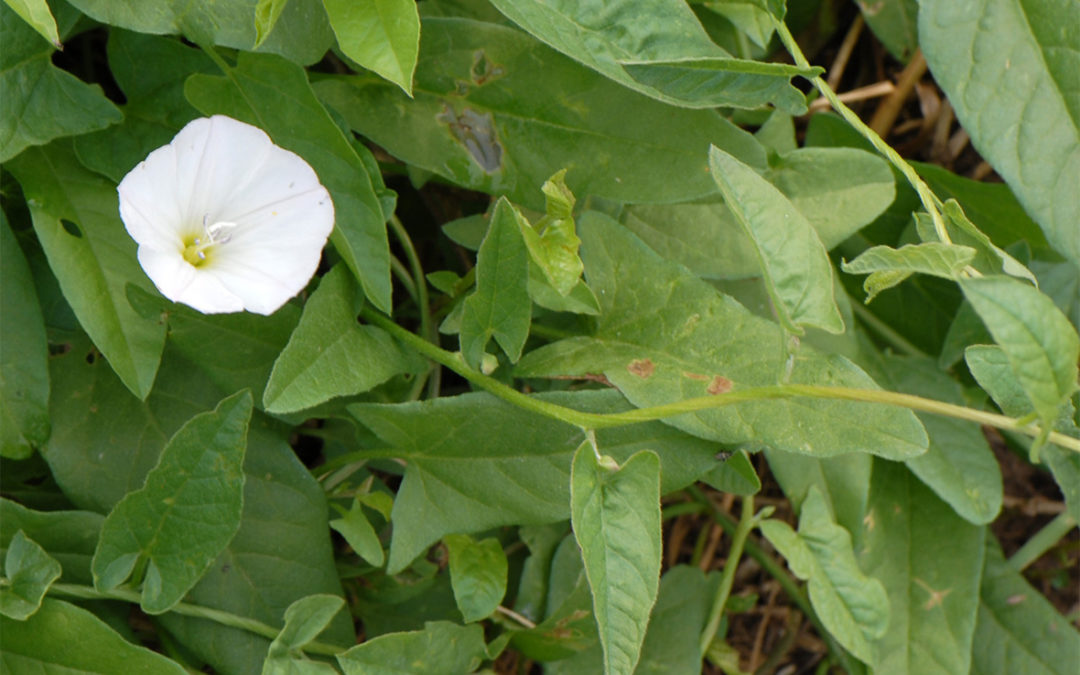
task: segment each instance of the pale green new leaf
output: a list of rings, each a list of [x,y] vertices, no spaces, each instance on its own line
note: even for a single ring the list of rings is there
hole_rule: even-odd
[[[403,404],[361,404],[349,406],[348,411],[377,435],[388,447],[378,453],[382,456],[400,458],[407,463],[404,478],[393,504],[392,520],[394,529],[387,571],[395,575],[433,543],[448,534],[481,532],[497,526],[554,523],[570,518],[570,472],[572,455],[583,439],[581,429],[507,404],[488,394],[478,393]],[[597,431],[598,444],[620,462],[640,449],[651,449],[661,457],[664,494],[688,485],[716,465],[716,444],[692,437],[660,421]],[[618,392],[610,390],[543,394],[540,399],[586,411],[608,413],[631,409]]]
[[[131,306],[127,295],[129,286],[135,286],[151,294],[158,294],[137,261],[135,243],[128,235],[119,217],[116,187],[99,176],[82,168],[68,144],[60,143],[28,150],[5,166],[18,178],[26,196],[36,232],[65,298],[84,329],[124,383],[137,397],[145,399],[151,389],[158,369],[165,340],[165,326],[159,317],[143,317]]]
[[[564,183],[565,170],[561,170],[544,183],[541,189],[546,198],[546,215],[533,225],[529,227],[527,221],[519,220],[522,235],[529,250],[531,262],[539,267],[553,289],[562,297],[568,296],[578,284],[583,270],[583,264],[578,254],[580,243],[572,213],[575,202],[574,196]]]
[[[418,56],[420,37],[420,21],[416,2],[412,0],[367,0],[360,2],[349,0],[322,0],[339,45],[346,56],[399,86],[407,94],[412,95],[412,79]]]
[[[54,66],[50,58],[56,46],[46,41],[11,8],[12,3],[30,6],[24,0],[8,0],[0,6],[0,71],[0,162],[6,162],[30,146],[44,145],[57,138],[98,130],[121,121],[123,117],[119,110],[103,95],[100,88],[83,82],[73,75]],[[60,23],[62,29],[68,29],[73,23],[78,14],[65,7]]]
[[[352,144],[314,95],[304,69],[274,56],[240,52],[236,66],[227,76],[193,75],[186,81],[185,94],[190,102],[204,114],[224,114],[260,127],[280,146],[297,153],[311,165],[332,196],[336,221],[331,241],[362,285],[366,296],[378,308],[389,313],[391,305],[390,257],[385,225],[386,218],[376,191],[376,179],[369,172],[370,163],[359,153],[369,153],[362,145]]]
[[[140,606],[149,614],[163,613],[180,601],[226,547],[239,529],[243,504],[244,474],[242,468],[246,449],[248,424],[252,413],[252,396],[246,390],[224,399],[214,411],[195,416],[173,436],[162,452],[158,464],[147,476],[144,487],[125,496],[106,518],[92,566],[97,589],[110,590],[127,580],[137,566],[145,565]]]
[[[360,393],[368,390],[399,373],[416,371],[424,366],[414,356],[403,351],[386,332],[373,326],[361,325],[357,322],[358,301],[356,284],[345,265],[338,265],[325,276],[306,304],[299,324],[274,364],[262,398],[268,412],[275,414],[293,412],[314,406],[335,397]]]
[[[886,289],[877,284],[871,284],[870,278],[881,278],[875,273],[886,272],[905,278],[914,273],[927,274],[953,280],[975,258],[976,250],[970,247],[934,242],[918,244],[908,244],[897,249],[882,245],[871,247],[849,262],[842,262],[843,271],[850,274],[871,274],[864,284],[868,304],[880,292]]]
[[[379,77],[339,76],[322,79],[314,86],[321,99],[340,113],[351,127],[415,169],[430,171],[465,187],[507,197],[514,202],[542,212],[544,203],[536,188],[561,169],[567,169],[567,185],[581,200],[590,194],[622,202],[649,203],[682,201],[716,193],[703,150],[712,142],[755,167],[765,167],[765,153],[759,142],[714,111],[676,109],[629,90],[555,52],[523,32],[510,27],[470,20],[425,18],[421,51],[416,72],[413,98]],[[678,180],[657,180],[657,176],[678,176]]]
[[[826,249],[808,221],[780,191],[751,168],[717,147],[711,146],[709,153],[710,168],[728,207],[754,243],[769,293],[782,325],[793,334],[803,335],[805,326],[817,327],[835,334],[844,332],[844,325],[833,295],[833,273]]]
[[[890,611],[888,630],[876,643],[878,658],[874,672],[881,675],[950,675],[969,672],[973,648],[976,652],[984,647],[981,643],[973,643],[979,599],[979,584],[983,567],[985,529],[968,523],[899,464],[875,459],[868,511],[857,533],[860,566],[888,592]]]
[[[255,29],[256,35],[254,47],[256,50],[263,44],[276,24],[289,0],[258,0],[255,9]]]
[[[492,4],[515,23],[548,45],[622,85],[664,102],[687,107],[702,108],[721,106],[755,108],[770,103],[792,114],[800,114],[806,111],[805,97],[789,83],[792,76],[812,77],[818,70],[735,58],[713,43],[688,6],[679,0],[658,0],[647,3],[619,0],[612,2],[561,0],[542,2],[538,0],[493,0]]]
[[[521,233],[523,228],[531,227],[521,214],[505,198],[501,198],[494,207],[489,228],[477,255],[476,278],[476,290],[465,300],[460,332],[461,350],[466,362],[475,368],[479,366],[489,340],[493,337],[513,363],[519,359],[529,332],[531,320],[531,304],[528,293],[528,277],[529,253]]]
[[[342,517],[329,522],[330,527],[341,534],[352,549],[362,558],[370,564],[376,567],[381,567],[385,561],[385,554],[378,536],[370,522],[363,512],[363,505],[359,499],[354,499],[352,506],[347,512],[343,512]]]
[[[507,558],[498,539],[488,538],[478,542],[468,535],[447,535],[443,540],[447,548],[449,570],[456,603],[466,623],[470,623],[489,617],[500,604],[506,592],[508,568]]]
[[[47,359],[48,349],[42,314],[29,266],[4,214],[0,210],[0,267],[3,271],[3,282],[0,286],[0,400],[0,456],[13,459],[22,459],[30,456],[50,435],[50,423],[48,415],[49,383]]]
[[[138,673],[146,675],[185,675],[186,671],[174,661],[162,655],[130,642],[89,611],[62,601],[46,598],[39,611],[25,621],[16,621],[0,615],[0,632],[3,636],[2,662],[8,673]]]
[[[872,665],[876,664],[877,658],[874,642],[885,634],[889,619],[889,600],[884,586],[876,579],[868,578],[859,568],[853,550],[849,532],[835,522],[823,497],[813,486],[803,502],[797,535],[785,522],[769,519],[760,525],[763,534],[787,561],[789,567],[796,576],[808,582],[811,603],[828,632],[860,660]]]
[[[1075,675],[1075,664],[1080,663],[1080,635],[1069,621],[1017,572],[1008,565],[997,542],[991,537],[987,537],[985,561],[980,592],[981,599],[975,632],[971,675]]]
[[[304,597],[291,604],[285,612],[285,624],[281,631],[271,644],[260,675],[333,675],[338,672],[330,664],[309,660],[302,653],[302,648],[314,640],[330,623],[333,618],[344,606],[344,599],[335,595],[318,594]]]
[[[275,23],[276,29],[264,36],[257,48],[259,24],[267,28],[266,13],[260,14],[260,0],[140,0],[136,2],[117,2],[113,0],[74,0],[72,4],[89,16],[103,23],[143,33],[159,34],[180,34],[199,44],[213,44],[244,50],[254,49],[279,54],[299,64],[307,65],[320,61],[332,43],[333,37],[320,0],[289,0],[281,11],[281,18]]]
[[[46,0],[3,0],[9,7],[57,49],[62,49],[56,22]]]
[[[336,657],[345,675],[459,675],[472,672],[487,656],[482,627],[478,624],[463,627],[444,621],[426,623],[424,630],[387,634],[367,641]]]
[[[522,378],[603,373],[636,407],[654,406],[746,388],[775,385],[788,367],[782,355],[783,331],[773,322],[758,317],[678,264],[664,261],[625,228],[597,212],[586,212],[578,220],[588,281],[600,300],[601,310],[593,335],[564,339],[526,354],[515,371]],[[924,453],[928,439],[912,412],[875,404],[803,398],[738,403],[669,418],[665,422],[696,435],[724,443],[771,447],[821,457],[853,452],[878,454],[898,460]],[[793,362],[789,382],[877,389],[872,379],[848,360],[838,355],[825,356],[804,343]]]
[[[1080,96],[1076,81],[1080,60],[1080,4],[1072,0],[970,0],[921,0],[918,20],[920,42],[936,82],[942,87],[978,152],[997,169],[1058,251],[1080,265],[1080,200],[1076,200],[1076,186],[1080,184]]]
[[[808,147],[791,151],[774,159],[763,175],[785,195],[814,228],[825,247],[831,250],[882,213],[895,198],[894,179],[885,161],[867,152],[851,148],[819,148]],[[752,241],[722,201],[709,201],[694,203],[629,206],[623,210],[621,221],[653,249],[667,259],[681,263],[700,276],[712,279],[735,279],[761,275],[761,269]]]
[[[1062,313],[1049,298],[1028,284],[1011,277],[998,275],[961,280],[960,287],[998,344],[1004,351],[1012,368],[1044,425],[1052,426],[1057,417],[1059,408],[1077,387],[1077,363],[1080,356],[1080,337]]]
[[[637,452],[620,466],[615,466],[611,457],[598,458],[590,441],[584,441],[575,452],[571,477],[571,520],[576,540],[581,548],[585,569],[593,597],[593,604],[604,656],[604,675],[631,675],[637,665],[651,610],[657,598],[661,562],[660,461],[656,454],[647,450]]]
[[[36,542],[25,535],[20,529],[8,543],[4,566],[4,584],[0,585],[0,614],[19,621],[23,621],[37,612],[48,589],[61,575],[61,564]]]

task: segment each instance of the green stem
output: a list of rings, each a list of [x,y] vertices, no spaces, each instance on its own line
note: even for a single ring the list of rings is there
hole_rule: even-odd
[[[825,641],[835,660],[840,663],[846,672],[855,672],[850,656],[835,640],[821,622],[802,588],[776,560],[751,538],[747,537],[744,546],[745,552],[759,563],[764,571],[776,580],[792,602],[796,604]],[[715,521],[728,531],[736,531],[738,524],[709,500],[697,486],[690,486],[685,490],[693,499],[704,507]]]
[[[658,420],[688,413],[720,408],[743,402],[803,397],[886,404],[957,418],[1038,437],[1042,430],[1034,425],[1022,425],[1014,418],[908,394],[879,390],[799,384],[774,385],[735,390],[727,393],[681,400],[677,402],[607,414],[588,413],[547,402],[520,392],[467,366],[459,356],[438,347],[397,325],[393,321],[368,306],[360,312],[364,319],[382,328],[420,353],[452,370],[471,382],[508,402],[527,410],[585,429],[600,429]],[[1048,436],[1049,440],[1063,447],[1080,453],[1080,440],[1052,431]]]
[[[391,256],[390,260],[392,273],[404,287],[409,296],[419,305],[419,300],[415,283],[407,268],[396,256]]]
[[[171,608],[170,612],[190,617],[210,620],[220,624],[247,631],[274,640],[281,630],[259,621],[220,610],[181,602]],[[137,604],[141,601],[141,593],[132,589],[119,588],[109,591],[98,591],[92,587],[74,584],[55,583],[48,590],[49,594],[63,597],[92,600],[117,600]],[[333,656],[345,652],[347,648],[316,642],[311,642],[301,647],[304,651],[314,654]]]
[[[1025,543],[1008,561],[1009,566],[1019,573],[1053,547],[1077,525],[1077,521],[1067,512],[1062,512],[1029,539]]]
[[[931,358],[929,354],[923,351],[906,339],[858,301],[853,298],[850,305],[855,316],[898,351],[907,355],[925,358]]]
[[[811,82],[841,116],[862,135],[901,172],[916,191],[924,207],[930,215],[936,232],[941,242],[951,243],[943,218],[938,207],[939,201],[927,185],[911,165],[907,162],[875,132],[871,129],[849,108],[844,104],[821,77],[813,77]],[[777,34],[797,65],[808,70],[811,66],[784,22],[774,17]]]
[[[723,615],[723,611],[732,588],[736,571],[742,556],[744,546],[748,536],[754,526],[754,500],[753,495],[743,497],[740,520],[733,534],[730,548],[716,595],[705,628],[700,637],[699,648],[700,656],[704,658],[718,631]]]
[[[396,237],[404,250],[412,272],[415,288],[415,294],[420,314],[420,322],[421,334],[426,340],[434,345],[438,345],[438,337],[432,319],[428,289],[422,265],[414,245],[406,229],[395,213],[389,218],[389,223]],[[441,382],[441,371],[435,366],[428,382],[429,395],[433,398],[437,396]],[[423,379],[418,377],[417,386],[417,392],[423,384]]]

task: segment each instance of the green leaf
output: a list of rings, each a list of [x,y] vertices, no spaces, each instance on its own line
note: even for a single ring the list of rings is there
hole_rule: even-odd
[[[591,592],[584,570],[579,547],[573,536],[567,535],[558,546],[551,562],[550,576],[547,580],[547,611],[542,622],[532,629],[513,631],[512,640],[514,647],[530,658],[542,661],[558,661],[595,648],[595,656],[591,671],[601,670],[603,657],[598,640],[598,628],[594,618]]]
[[[487,657],[482,628],[476,624],[463,627],[447,622],[428,622],[423,630],[390,634],[381,636],[356,646],[336,658],[345,675],[459,675],[472,672]]]
[[[328,15],[339,45],[346,56],[399,86],[408,95],[412,96],[412,80],[418,57],[420,37],[420,21],[416,2],[412,0],[372,0],[365,2],[353,2],[349,0],[323,0]]]
[[[330,527],[341,534],[352,549],[362,558],[370,564],[376,567],[381,567],[385,561],[385,554],[378,536],[368,519],[363,512],[362,504],[359,499],[354,499],[353,503],[348,512],[343,513],[343,517],[329,521]]]
[[[750,165],[764,167],[765,155],[760,143],[712,110],[678,110],[628,90],[573,62],[514,28],[468,20],[426,18],[412,100],[386,81],[352,76],[328,77],[314,86],[321,99],[340,113],[351,127],[411,166],[436,173],[460,185],[509,198],[512,202],[542,211],[544,204],[535,188],[561,169],[567,168],[567,186],[581,199],[590,194],[622,202],[676,202],[716,193],[702,149],[710,142],[721,146]],[[678,176],[680,180],[658,181],[656,176]]]
[[[8,543],[4,567],[5,582],[0,588],[0,615],[22,622],[37,612],[48,589],[61,575],[61,564],[48,554],[42,547],[19,530]]]
[[[30,269],[4,213],[0,210],[0,267],[3,271],[3,282],[0,286],[0,369],[0,456],[13,459],[27,458],[48,438],[50,431],[48,404],[50,387],[47,362],[48,352],[44,322]]]
[[[289,0],[258,0],[255,9],[255,31],[256,35],[254,47],[258,49],[265,41],[275,26]]]
[[[565,298],[577,286],[584,268],[578,253],[580,241],[576,234],[572,211],[576,199],[564,183],[565,170],[561,170],[545,182],[541,189],[546,199],[546,215],[530,227],[524,219],[519,220],[522,235],[530,253],[530,258],[541,270],[553,289]]]
[[[148,614],[164,613],[181,600],[227,546],[239,528],[243,503],[244,475],[242,467],[247,444],[246,436],[252,411],[251,392],[244,391],[224,399],[213,412],[195,416],[176,433],[162,451],[158,464],[147,476],[144,488],[127,495],[115,506],[106,519],[92,565],[97,589],[108,591],[124,582],[133,572],[140,577],[145,567],[140,605]]]
[[[175,662],[162,655],[128,641],[89,611],[61,601],[46,598],[38,612],[25,621],[16,621],[0,615],[0,632],[4,637],[2,653],[3,665],[13,673],[31,672],[50,673],[92,673],[104,675],[111,673],[136,672],[147,675],[184,675],[186,671]]]
[[[299,324],[275,363],[263,396],[267,411],[276,414],[293,412],[314,406],[335,397],[355,394],[366,391],[400,373],[418,371],[424,366],[416,357],[403,351],[386,332],[376,327],[359,324],[356,319],[358,303],[355,283],[345,266],[339,264],[325,276],[306,304]]]
[[[679,0],[661,0],[644,5],[630,0],[579,2],[568,0],[544,3],[537,0],[493,0],[492,4],[516,24],[553,48],[622,85],[664,102],[694,108],[725,106],[755,108],[770,103],[792,115],[806,112],[805,97],[789,83],[792,76],[813,77],[820,69],[807,69],[735,58],[713,43],[689,7]]]
[[[906,460],[908,467],[961,517],[974,525],[991,523],[1000,512],[1003,498],[1003,485],[1000,467],[980,428],[968,421],[925,413],[916,413],[930,437],[930,447],[926,454]],[[876,379],[891,390],[959,405],[967,405],[961,385],[938,369],[933,360],[883,354],[877,362]]]
[[[563,523],[536,526],[525,526],[518,528],[518,534],[522,543],[528,548],[529,553],[522,566],[513,608],[518,613],[534,621],[543,619],[548,608],[546,603],[549,586],[549,577],[554,556],[558,546],[565,540],[569,528]]]
[[[593,597],[595,614],[604,655],[604,674],[631,675],[637,665],[651,610],[657,598],[662,549],[660,507],[660,460],[656,454],[647,450],[637,452],[618,467],[610,457],[598,458],[590,441],[584,441],[575,453],[571,477],[571,516],[575,537],[581,548],[587,576]]]
[[[850,274],[871,274],[864,283],[868,304],[880,292],[895,285],[915,273],[927,274],[948,279],[955,279],[961,271],[975,259],[976,251],[971,247],[935,242],[916,244],[909,244],[897,249],[887,246],[872,246],[850,262],[842,262],[843,271]],[[872,283],[871,279],[884,280],[883,272],[887,274],[888,284]]]
[[[285,626],[271,644],[262,668],[262,675],[332,675],[338,672],[331,665],[308,660],[302,653],[302,648],[314,640],[330,623],[332,619],[344,606],[344,600],[340,596],[323,594],[304,597],[291,604],[285,612]]]
[[[911,59],[919,45],[918,38],[918,0],[859,0],[858,5],[867,24],[881,43],[898,60],[905,63]]]
[[[257,40],[258,0],[143,0],[136,4],[114,2],[110,0],[74,0],[71,4],[97,21],[141,33],[162,34],[181,34],[199,44],[214,44],[242,50],[254,49]],[[258,51],[278,54],[302,65],[310,65],[320,60],[332,43],[333,37],[320,0],[291,0],[286,4],[276,29],[258,46]]]
[[[864,454],[851,454],[819,459],[791,453],[765,449],[765,455],[771,472],[781,486],[784,493],[798,512],[811,489],[815,488],[822,495],[838,524],[853,533],[858,532],[863,525],[862,520],[866,513],[874,458]]]
[[[1050,428],[1056,419],[1059,406],[1077,389],[1077,363],[1080,356],[1080,336],[1050,299],[1028,284],[1007,276],[989,276],[961,280],[960,285],[965,295],[1005,353],[1012,368],[1044,425]]]
[[[529,332],[531,317],[531,305],[528,294],[528,251],[521,233],[523,228],[531,227],[514,206],[503,197],[496,204],[488,231],[477,255],[476,278],[476,290],[465,300],[460,333],[461,350],[466,362],[475,368],[479,366],[489,340],[493,337],[513,363],[519,359]]]
[[[873,672],[887,674],[950,675],[969,672],[972,652],[984,649],[984,643],[973,642],[979,598],[979,584],[982,573],[985,529],[966,522],[899,464],[875,459],[869,509],[858,535],[861,567],[887,590],[890,608],[888,630],[876,643],[878,658]]]
[[[1014,673],[1029,675],[1071,675],[1080,661],[1080,639],[1075,628],[1042,594],[1008,565],[997,542],[987,536],[985,562],[981,586],[971,671],[972,675],[1010,675]]]
[[[711,171],[729,208],[754,243],[773,305],[785,330],[797,335],[804,334],[804,326],[814,326],[835,334],[843,333],[844,325],[833,295],[833,272],[826,250],[810,224],[782,193],[750,168],[719,148],[711,145],[709,157]]]
[[[447,548],[449,569],[456,602],[467,624],[489,617],[497,608],[506,593],[508,562],[500,541],[495,538],[487,538],[478,542],[468,535],[447,535],[443,540]]]
[[[103,130],[79,136],[74,140],[76,153],[83,165],[106,176],[117,183],[153,150],[169,143],[182,127],[199,116],[198,111],[188,103],[183,94],[184,81],[193,73],[218,73],[212,60],[200,50],[186,46],[178,40],[115,29],[109,31],[107,50],[110,71],[128,101],[123,107],[124,121]]]
[[[44,38],[50,42],[55,49],[62,49],[61,43],[56,22],[46,0],[4,0],[8,7],[17,14]]]
[[[165,327],[159,317],[143,317],[128,303],[127,292],[129,286],[136,286],[154,295],[156,291],[136,260],[136,243],[127,235],[118,213],[118,199],[114,185],[82,168],[67,143],[29,150],[5,166],[18,178],[26,196],[36,232],[65,297],[80,323],[126,385],[137,397],[145,399],[154,383],[165,339]]]
[[[63,566],[63,581],[71,583],[91,584],[92,578],[90,569],[92,557],[103,521],[102,515],[85,511],[34,511],[8,499],[0,498],[0,549],[6,549],[18,532],[25,532],[27,536],[40,544]]]
[[[314,169],[334,200],[336,222],[331,241],[363,286],[365,294],[377,308],[389,313],[391,307],[390,258],[383,211],[376,192],[375,178],[369,173],[368,164],[360,153],[367,153],[362,146],[352,144],[316,98],[302,68],[277,57],[240,52],[236,66],[224,77],[195,74],[187,80],[184,93],[194,106],[205,114],[221,113],[258,126],[268,133],[275,143],[302,156]]]
[[[1008,253],[1000,248],[968,218],[958,202],[951,199],[945,202],[942,211],[946,228],[953,243],[974,248],[977,253],[972,265],[978,271],[984,274],[993,275],[1002,273],[1027,280],[1035,285],[1036,279],[1030,270]],[[916,226],[919,237],[928,242],[937,242],[941,239],[928,213],[918,212],[915,216]]]
[[[55,47],[47,42],[10,7],[12,0],[6,0],[0,7],[0,41],[4,45],[0,63],[0,162],[6,162],[20,154],[27,147],[47,144],[54,139],[101,129],[122,120],[122,114],[102,93],[99,87],[86,84],[73,75],[54,66],[50,59]],[[76,14],[67,9],[60,23],[65,27],[70,27]],[[25,4],[23,0],[14,0],[15,4]]]
[[[366,404],[349,406],[348,410],[389,446],[381,455],[399,458],[407,463],[403,482],[394,501],[392,517],[394,532],[387,569],[390,574],[398,573],[431,544],[448,534],[481,532],[494,527],[559,522],[569,518],[570,459],[584,437],[580,429],[506,404],[487,394],[478,393],[405,404]],[[666,493],[691,483],[715,465],[716,446],[656,421],[635,426],[598,431],[596,438],[605,451],[621,462],[639,449],[651,449],[660,455],[663,465],[663,489]],[[541,395],[542,399],[592,412],[617,412],[631,408],[617,392],[607,390]]]
[[[884,211],[895,198],[894,177],[883,160],[865,151],[848,148],[800,148],[776,158],[764,176],[777,187],[808,220],[827,249],[833,249]],[[722,201],[710,201],[688,204],[632,206],[624,209],[621,220],[654,250],[669,260],[680,262],[703,278],[732,279],[761,275],[761,269],[752,241]]]
[[[853,551],[849,532],[835,523],[821,494],[816,487],[812,487],[802,505],[798,534],[782,521],[768,519],[759,526],[769,542],[786,558],[789,567],[798,578],[808,581],[811,603],[828,632],[856,657],[872,666],[878,664],[874,642],[885,635],[889,619],[889,600],[884,587],[877,579],[868,578],[859,568]]]
[[[196,366],[168,348],[155,389],[143,403],[129,393],[106,364],[84,341],[72,340],[70,352],[50,358],[53,393],[50,410],[55,430],[42,453],[68,500],[81,507],[107,513],[123,496],[141,487],[170,436],[195,415],[212,409],[225,394]],[[282,436],[287,430],[268,430],[266,418],[255,413],[249,432],[245,462],[244,510],[239,530],[224,552],[188,595],[188,601],[258,620],[269,625],[280,625],[282,614],[293,601],[314,593],[341,593],[328,530],[325,493]],[[166,613],[157,618],[181,644],[220,672],[247,672],[265,657],[270,640],[244,630],[227,628],[215,622]],[[347,646],[354,639],[351,623],[339,614],[324,639]],[[63,550],[45,540],[39,530],[34,537],[53,550]],[[77,582],[90,582],[89,572]]]
[[[600,300],[602,312],[592,336],[568,338],[535,350],[524,357],[514,373],[522,377],[601,373],[638,407],[665,404],[729,390],[776,384],[787,366],[781,354],[783,333],[775,323],[754,316],[738,303],[692,275],[680,265],[662,260],[624,227],[595,212],[586,212],[578,220],[588,281]],[[924,453],[927,440],[921,425],[911,412],[868,403],[800,398],[741,403],[671,418],[665,422],[698,436],[725,443],[772,447],[821,457],[854,452],[866,452],[899,459]],[[876,389],[876,385],[865,373],[840,355],[823,356],[807,345],[800,346],[789,380],[794,383],[824,384]]]
[[[739,449],[722,463],[718,465],[702,479],[715,489],[724,492],[728,492],[742,496],[747,496],[755,494],[761,489],[761,482],[745,450]]]
[[[1074,187],[1080,183],[1080,105],[1075,88],[1076,55],[1080,50],[1080,33],[1067,29],[1080,24],[1080,5],[1070,0],[1052,0],[1032,6],[1020,0],[977,0],[961,4],[947,0],[922,0],[919,15],[919,41],[935,78],[947,95],[964,129],[970,133],[974,147],[1001,174],[1059,252],[1080,265],[1080,203],[1074,197]]]

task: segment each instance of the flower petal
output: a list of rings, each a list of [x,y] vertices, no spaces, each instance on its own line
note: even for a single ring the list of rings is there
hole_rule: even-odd
[[[162,252],[146,247],[139,247],[138,258],[141,265],[160,292],[171,301],[186,304],[203,313],[223,313],[243,311],[244,304],[241,298],[231,292],[214,276],[194,267],[186,262],[180,255],[167,252]]]

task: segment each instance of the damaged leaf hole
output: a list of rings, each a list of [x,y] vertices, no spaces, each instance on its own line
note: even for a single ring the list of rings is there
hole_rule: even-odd
[[[442,112],[436,116],[437,121],[445,123],[456,141],[463,145],[480,167],[487,173],[493,173],[501,168],[502,148],[497,139],[492,113],[479,113],[469,108],[465,108],[459,113],[444,103]]]

